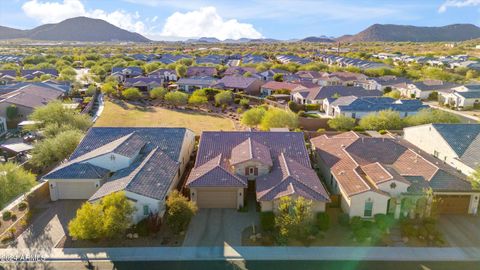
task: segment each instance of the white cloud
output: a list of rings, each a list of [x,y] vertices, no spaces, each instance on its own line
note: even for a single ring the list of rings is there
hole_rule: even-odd
[[[446,11],[449,7],[454,7],[458,8],[470,6],[479,6],[480,4],[480,0],[447,0],[439,7],[438,12],[442,13]]]
[[[236,19],[224,20],[217,12],[216,7],[203,7],[198,10],[191,11],[184,13],[176,12],[167,18],[161,34],[162,36],[179,37],[214,37],[222,40],[232,38],[230,39],[249,38],[259,38],[263,37],[261,33],[256,30],[251,24],[243,23],[238,22]]]
[[[137,32],[143,34],[147,31],[145,24],[141,21],[138,13],[131,13],[121,10],[117,10],[110,13],[100,9],[90,10],[86,10],[83,4],[80,0],[63,0],[63,2],[49,2],[34,0],[29,0],[22,5],[22,9],[27,16],[36,19],[43,23],[55,23],[73,17],[84,16],[93,18],[102,19],[112,24],[124,29]]]

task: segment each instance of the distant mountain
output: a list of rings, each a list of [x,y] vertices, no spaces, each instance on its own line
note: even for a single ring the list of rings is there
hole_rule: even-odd
[[[84,17],[76,17],[53,24],[45,24],[30,30],[21,30],[5,27],[0,27],[0,39],[6,39],[25,38],[34,40],[57,41],[70,41],[93,42],[108,42],[112,41],[135,42],[149,42],[150,40],[139,34],[122,29],[100,19],[95,19]]]
[[[355,35],[346,35],[336,39],[342,42],[359,42],[382,41],[404,41],[425,42],[448,41],[463,41],[478,38],[480,37],[480,28],[472,24],[454,24],[441,27],[423,27],[403,25],[383,24],[375,24]]]
[[[301,42],[313,42],[324,43],[335,42],[335,40],[331,38],[324,36],[317,37],[313,36],[312,36],[299,40]]]
[[[222,42],[218,39],[213,37],[200,37],[202,38],[194,39],[189,39],[184,42],[191,43],[217,43]]]

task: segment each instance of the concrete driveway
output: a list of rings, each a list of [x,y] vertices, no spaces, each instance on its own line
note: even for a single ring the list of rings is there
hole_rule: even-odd
[[[445,238],[451,246],[458,247],[480,247],[480,216],[473,216],[451,215],[442,215],[439,217],[438,224],[440,229],[443,233]]]
[[[82,200],[61,200],[63,201],[51,202],[39,207],[43,208],[43,207],[47,208],[30,226],[30,227],[19,236],[13,245],[17,248],[25,248],[39,250],[49,250],[55,247],[55,246],[65,235],[68,230],[68,223],[75,215],[77,210],[84,201]]]
[[[183,246],[217,246],[224,247],[224,245],[235,246],[241,246],[241,236],[242,232],[245,228],[254,224],[257,226],[259,225],[259,214],[255,210],[255,205],[253,205],[249,211],[244,213],[233,209],[200,209],[192,220],[190,224],[184,240]]]

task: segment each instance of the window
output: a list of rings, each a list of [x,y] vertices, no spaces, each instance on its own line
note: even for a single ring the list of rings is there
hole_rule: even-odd
[[[394,182],[390,184],[390,188],[393,189],[395,189],[397,185],[396,184],[395,182]]]
[[[438,158],[439,156],[439,152],[435,150],[434,151],[434,155],[433,153],[434,157]]]
[[[253,167],[249,167],[249,175],[253,175],[255,171],[255,168]]]
[[[150,214],[149,206],[148,205],[144,205],[143,208],[143,215],[147,216],[148,215]]]
[[[365,202],[364,211],[364,216],[367,217],[371,217],[372,215],[373,203],[370,199]]]

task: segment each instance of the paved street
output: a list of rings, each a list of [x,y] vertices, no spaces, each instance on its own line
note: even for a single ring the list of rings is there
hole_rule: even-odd
[[[241,233],[245,228],[254,224],[258,227],[259,221],[259,217],[258,212],[255,211],[255,205],[251,202],[249,205],[251,209],[245,214],[233,209],[200,209],[197,214],[192,220],[190,224],[184,241],[183,246],[224,246],[224,244],[232,246],[241,246]]]
[[[64,200],[45,204],[45,207],[48,207],[34,222],[29,228],[18,237],[16,243],[14,243],[14,247],[19,249],[26,248],[33,250],[48,250],[54,247],[63,237],[67,231],[68,222],[74,217],[78,208],[79,208],[83,201],[79,200]]]
[[[442,215],[439,219],[439,226],[445,237],[451,246],[460,247],[480,247],[480,216],[447,215]]]

